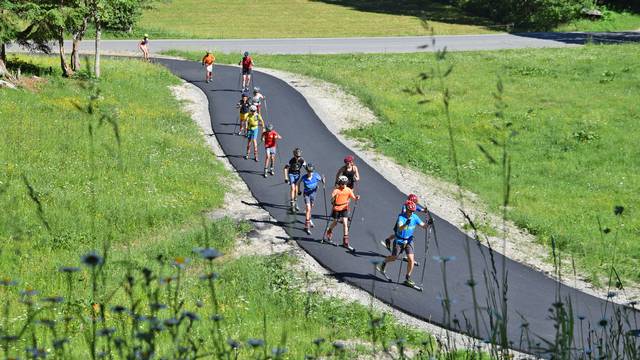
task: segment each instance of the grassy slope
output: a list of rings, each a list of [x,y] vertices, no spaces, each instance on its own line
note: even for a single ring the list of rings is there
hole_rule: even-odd
[[[180,256],[192,256],[192,248],[209,246],[229,253],[235,241],[249,227],[228,219],[207,223],[208,231],[203,230],[200,217],[201,211],[222,205],[224,189],[220,180],[226,171],[207,149],[197,128],[171,95],[167,87],[179,82],[167,70],[132,60],[108,61],[103,62],[102,104],[118,107],[122,147],[122,167],[116,162],[117,147],[111,127],[105,125],[96,129],[96,196],[92,201],[87,117],[75,109],[74,102],[84,103],[88,93],[78,80],[60,79],[59,74],[44,76],[47,81],[37,92],[0,90],[0,206],[0,239],[3,244],[0,255],[0,293],[11,317],[10,333],[22,326],[26,306],[17,302],[20,289],[38,289],[40,296],[62,295],[70,303],[89,309],[91,304],[89,272],[84,269],[71,283],[74,289],[68,293],[66,278],[56,270],[61,266],[78,266],[81,255],[111,238],[112,244],[105,269],[106,283],[102,295],[118,289],[130,269],[138,283],[142,282],[141,268],[148,267],[164,278],[176,273],[176,268],[169,265]],[[218,283],[221,312],[225,317],[223,342],[229,337],[242,341],[263,336],[263,313],[268,318],[268,351],[279,343],[283,333],[288,334],[287,348],[293,359],[313,351],[313,339],[319,337],[342,339],[367,338],[369,316],[366,308],[303,292],[304,280],[286,268],[292,260],[285,255],[216,261],[215,270],[221,274]],[[203,320],[211,315],[211,300],[204,284],[197,276],[205,271],[204,261],[195,259],[187,268],[180,297],[185,303],[185,309],[199,313]],[[37,192],[51,230],[47,232],[37,216],[35,204],[28,199],[21,175],[26,176]],[[397,334],[408,338],[411,344],[419,344],[426,335],[395,325],[389,320],[383,328],[389,340]],[[87,332],[74,323],[70,337],[74,357],[87,357],[86,346],[81,334]],[[193,335],[204,339],[209,350],[213,337],[209,320],[194,326]],[[34,326],[40,346],[52,349],[50,331],[44,326]],[[115,326],[120,337],[124,321],[107,310],[107,321],[98,326]],[[107,309],[116,304],[129,305],[121,288],[103,307]],[[49,58],[27,58],[39,66],[56,68],[56,60]],[[154,281],[152,286],[163,294],[172,292],[173,287]],[[31,342],[24,338],[10,354],[19,354]],[[165,349],[171,342],[171,337],[165,331],[159,335]],[[46,311],[40,316],[60,320],[62,315]],[[18,279],[18,285],[7,287],[1,284],[11,278]],[[96,209],[95,232],[91,231],[93,203]],[[168,309],[158,312],[161,319],[172,317]],[[7,322],[3,320],[0,329],[4,334]],[[323,353],[331,350],[331,345],[323,345]],[[247,355],[251,352],[244,346],[240,353]],[[161,254],[165,265],[155,260]]]
[[[181,38],[271,38],[294,37],[342,37],[365,36],[422,35],[427,33],[422,26],[419,16],[423,14],[428,17],[437,34],[462,34],[491,32],[482,25],[491,25],[485,21],[465,14],[449,5],[444,5],[434,1],[425,2],[417,0],[398,2],[384,1],[359,1],[352,4],[348,1],[268,0],[255,1],[251,0],[177,0],[158,5],[156,9],[145,12],[135,36],[146,32],[156,38],[176,37]]]
[[[498,169],[488,164],[478,149],[478,143],[490,148],[489,139],[496,135],[493,126],[493,95],[498,73],[503,78],[506,89],[507,114],[517,132],[512,149],[513,163],[512,219],[537,235],[542,243],[549,244],[551,236],[555,236],[563,251],[572,253],[581,268],[595,277],[606,275],[615,253],[618,270],[628,279],[640,281],[637,265],[640,254],[640,218],[637,214],[640,200],[637,190],[640,186],[640,149],[634,139],[640,138],[637,120],[640,110],[636,97],[640,88],[640,68],[635,60],[640,54],[639,45],[589,46],[585,48],[530,50],[448,54],[448,61],[456,66],[447,81],[451,90],[455,133],[465,186],[479,195],[496,210],[501,198]],[[416,104],[417,99],[403,93],[416,79],[418,73],[430,69],[434,64],[433,54],[392,55],[268,56],[260,56],[257,60],[261,66],[278,68],[313,76],[339,84],[362,99],[382,119],[381,123],[351,131],[349,135],[371,142],[377,150],[419,170],[449,180],[453,179],[448,153],[447,129],[439,102],[421,106]],[[618,236],[614,232],[600,239],[596,218],[600,217],[605,227],[615,229],[617,221],[612,214],[613,205],[626,205],[625,215]],[[413,148],[407,155],[407,144]]]
[[[427,1],[415,0],[398,2],[365,0],[361,1],[339,0],[316,1],[302,0],[285,1],[281,0],[176,0],[159,4],[156,8],[146,12],[134,32],[125,36],[137,38],[148,32],[152,38],[208,38],[212,39],[251,38],[324,37],[387,36],[427,35],[419,18],[425,15],[437,35],[480,34],[506,30],[485,19],[468,14],[452,6],[433,0]],[[640,28],[640,15],[631,12],[605,11],[605,19],[601,21],[579,20],[558,26],[554,31],[611,31],[634,30]]]

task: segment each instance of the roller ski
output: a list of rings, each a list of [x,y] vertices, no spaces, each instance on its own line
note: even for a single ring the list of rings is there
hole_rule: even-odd
[[[406,278],[404,282],[401,283],[406,286],[414,289],[421,292],[423,291],[423,287],[416,285],[410,278]]]
[[[385,269],[385,263],[376,266],[376,270],[381,274],[383,275],[387,282],[392,282],[392,279],[386,274]]]
[[[349,235],[344,235],[343,238],[343,242],[340,246],[346,249],[352,253],[354,253],[356,249],[349,245]]]
[[[327,243],[337,247],[339,245],[336,243],[332,240],[332,236],[333,234],[331,230],[327,230],[324,234],[321,243]]]

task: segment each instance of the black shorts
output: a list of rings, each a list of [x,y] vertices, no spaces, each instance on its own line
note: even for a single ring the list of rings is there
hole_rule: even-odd
[[[392,251],[392,256],[397,256],[401,254],[404,251],[407,255],[414,254],[413,243],[413,241],[410,241],[404,245],[399,242],[394,240],[394,243]]]
[[[242,71],[242,75],[251,75],[252,71],[253,70],[249,68],[247,69],[243,68]]]
[[[344,209],[346,210],[339,210],[341,211],[334,210],[332,211],[332,215],[331,215],[333,219],[339,219],[343,218],[348,217],[348,209]]]

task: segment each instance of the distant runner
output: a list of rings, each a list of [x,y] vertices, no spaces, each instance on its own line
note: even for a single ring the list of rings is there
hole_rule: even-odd
[[[282,139],[281,135],[276,132],[274,128],[273,124],[268,124],[267,129],[262,135],[261,139],[264,143],[265,151],[265,157],[264,172],[263,176],[266,178],[268,174],[275,175],[274,168],[276,160],[277,148],[277,140]]]
[[[284,169],[284,181],[290,185],[290,209],[292,213],[299,210],[297,203],[298,184],[301,174],[301,169],[306,166],[306,162],[302,156],[302,150],[298,148],[293,150],[293,156],[285,166]]]
[[[259,161],[258,157],[257,140],[258,136],[260,132],[260,128],[264,128],[264,122],[261,116],[257,113],[257,109],[253,104],[250,108],[250,112],[247,117],[246,124],[246,130],[247,128],[246,136],[247,140],[246,153],[243,159],[248,159],[251,147],[253,144],[254,159],[255,163]]]
[[[245,91],[249,90],[249,86],[251,81],[252,70],[254,63],[252,59],[249,55],[249,52],[244,52],[244,56],[238,64],[242,66],[242,89]]]
[[[395,226],[395,238],[391,255],[386,257],[383,263],[376,268],[379,271],[384,275],[387,280],[392,281],[385,273],[386,265],[390,262],[394,262],[403,251],[407,256],[407,272],[403,284],[416,289],[422,292],[422,288],[418,287],[411,279],[411,274],[414,267],[414,248],[413,244],[415,227],[420,226],[426,229],[429,226],[423,222],[416,213],[416,205],[414,202],[407,200],[404,205],[406,211],[398,215]]]
[[[212,82],[213,74],[213,68],[215,60],[215,57],[208,49],[206,53],[202,60],[202,65],[205,66],[206,72],[206,80],[205,80],[208,84],[211,80]]]
[[[324,237],[328,242],[333,243],[332,238],[334,228],[340,220],[343,225],[343,242],[341,246],[353,252],[356,250],[349,245],[349,228],[348,223],[349,203],[351,199],[357,200],[361,199],[359,195],[355,195],[351,189],[347,187],[348,179],[344,176],[340,176],[338,180],[338,188],[335,188],[331,196],[331,204],[333,205],[332,214],[332,221],[325,233]]]
[[[239,110],[239,121],[240,125],[239,130],[237,134],[242,135],[243,130],[246,130],[246,121],[249,114],[250,110],[251,103],[250,103],[248,94],[243,93],[240,101],[235,105]]]
[[[265,96],[260,92],[260,88],[258,87],[254,87],[253,90],[253,96],[251,99],[252,105],[256,105],[258,113],[262,115],[261,110],[261,105],[263,101],[264,99],[265,101]]]
[[[349,155],[344,158],[345,165],[340,168],[337,173],[335,178],[337,183],[340,176],[345,176],[348,180],[347,185],[350,189],[354,189],[355,184],[361,179],[359,174],[358,167],[354,163],[354,157],[351,155]]]
[[[311,218],[311,211],[315,204],[315,199],[317,192],[319,183],[325,184],[325,180],[321,175],[314,171],[314,167],[311,163],[306,165],[307,174],[303,176],[300,180],[303,186],[301,190],[304,196],[305,208],[305,232],[309,235],[311,235],[311,228],[315,226]]]
[[[143,58],[145,61],[149,61],[149,38],[148,34],[144,34],[143,40],[139,43],[139,48],[142,52],[143,54]]]

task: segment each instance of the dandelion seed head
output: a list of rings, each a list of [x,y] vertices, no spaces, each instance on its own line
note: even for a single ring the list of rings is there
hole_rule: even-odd
[[[185,257],[176,257],[173,262],[173,265],[181,269],[183,269],[190,261],[190,259]]]
[[[237,341],[231,338],[227,340],[227,344],[233,349],[236,350],[240,348],[241,344]]]
[[[214,272],[211,273],[200,275],[200,279],[202,280],[211,281],[218,279],[216,278],[219,278],[219,274]]]
[[[251,338],[252,339],[248,339],[247,342],[250,346],[254,348],[263,346],[264,344],[264,340]]]
[[[104,262],[104,258],[103,258],[95,252],[93,251],[86,254],[81,257],[81,262],[85,265],[91,267],[95,267],[100,265]]]
[[[54,304],[58,303],[62,303],[64,300],[64,298],[60,296],[54,296],[50,297],[46,297],[41,299],[41,301]]]
[[[4,278],[0,279],[0,285],[5,287],[17,285],[17,281],[14,280],[9,278]]]

